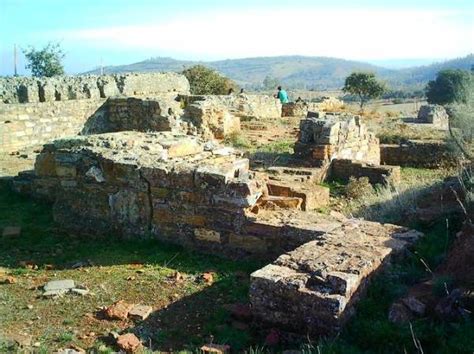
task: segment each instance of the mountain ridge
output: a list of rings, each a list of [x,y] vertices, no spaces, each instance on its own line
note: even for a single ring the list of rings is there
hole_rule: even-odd
[[[260,88],[265,77],[272,77],[285,86],[293,88],[320,89],[337,89],[343,86],[345,78],[353,71],[373,71],[393,89],[422,89],[428,81],[433,79],[438,71],[444,69],[465,69],[469,70],[474,63],[474,54],[469,54],[463,57],[427,65],[396,69],[387,68],[366,62],[330,57],[319,57],[294,55],[257,57],[211,61],[180,60],[169,57],[155,57],[138,62],[124,65],[110,66],[104,68],[105,73],[145,72],[156,71],[181,71],[185,68],[198,64],[204,65],[216,70],[235,81],[241,86],[249,88]],[[88,74],[98,74],[99,68],[86,72]]]

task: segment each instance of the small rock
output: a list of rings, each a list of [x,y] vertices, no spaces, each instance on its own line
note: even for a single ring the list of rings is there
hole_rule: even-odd
[[[125,302],[122,300],[116,302],[107,308],[106,307],[105,313],[106,317],[110,319],[125,320],[127,319],[129,311],[133,308],[134,304],[129,304]]]
[[[207,344],[202,346],[200,349],[202,352],[209,353],[215,353],[222,354],[226,353],[230,351],[230,347],[231,346],[227,345],[211,344],[213,343],[209,344]]]
[[[33,305],[29,304],[26,306],[26,309],[30,309],[29,310],[33,309]]]
[[[132,333],[128,333],[126,334],[120,335],[117,339],[117,344],[119,348],[127,352],[127,353],[131,353],[135,352],[141,347],[141,343],[139,339]]]
[[[69,289],[61,289],[57,290],[53,290],[47,291],[42,294],[42,296],[46,298],[53,297],[59,297],[69,292]]]
[[[65,290],[66,292],[73,288],[75,288],[75,282],[72,280],[53,280],[55,281],[51,281],[44,285],[43,290],[46,292],[50,291]]]
[[[89,294],[90,293],[88,289],[74,288],[70,290],[72,293],[77,295],[84,296]]]
[[[173,273],[170,277],[170,279],[174,280],[176,282],[182,282],[184,279],[184,275],[177,271]]]
[[[39,342],[35,342],[35,344],[34,342],[32,346],[37,348],[41,346],[41,343]]]
[[[17,279],[15,277],[11,276],[7,276],[0,280],[1,285],[2,284],[13,284],[17,282]]]
[[[140,305],[134,305],[132,309],[129,311],[128,316],[133,319],[138,320],[144,320],[151,314],[153,310],[151,306],[143,305],[138,304]]]
[[[212,284],[214,280],[214,278],[213,273],[209,272],[206,272],[202,274],[201,278],[205,283]]]
[[[436,306],[435,309],[436,314],[443,320],[455,320],[459,319],[464,316],[465,310],[461,306],[460,302],[462,295],[461,289],[453,289],[449,295],[441,299]]]
[[[17,237],[21,235],[21,227],[15,226],[8,226],[4,228],[2,234],[3,237]]]
[[[400,303],[394,303],[390,308],[388,316],[388,318],[390,322],[398,324],[402,324],[407,322],[412,319],[412,315],[410,311],[409,311],[407,307]]]
[[[409,297],[402,299],[403,304],[413,313],[419,316],[423,316],[425,314],[426,308],[425,304],[424,304],[414,297],[413,296],[409,296]]]

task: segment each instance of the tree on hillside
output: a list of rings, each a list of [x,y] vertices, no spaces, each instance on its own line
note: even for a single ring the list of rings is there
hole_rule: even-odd
[[[23,51],[27,61],[26,69],[30,69],[34,77],[50,77],[64,74],[64,68],[62,62],[65,56],[64,53],[60,47],[59,43],[55,43],[49,42],[43,49],[37,50],[31,46],[27,49]]]
[[[385,89],[385,85],[381,82],[377,80],[374,73],[364,72],[354,72],[346,78],[344,88],[343,86],[343,91],[358,96],[360,108],[362,111],[364,106],[370,99],[374,99],[380,97],[384,93]]]
[[[426,94],[428,103],[435,104],[446,105],[455,103],[466,104],[468,99],[469,91],[471,88],[472,75],[469,71],[457,69],[459,70],[443,70],[438,73],[435,80],[429,81],[426,87]]]
[[[215,71],[202,65],[196,65],[184,70],[182,73],[188,80],[190,84],[191,93],[199,95],[224,95],[228,93],[231,88],[235,91],[238,89],[236,84],[231,80],[221,75]]]
[[[278,81],[275,77],[268,75],[264,78],[263,83],[263,85],[264,89],[271,90],[275,89],[278,85]]]

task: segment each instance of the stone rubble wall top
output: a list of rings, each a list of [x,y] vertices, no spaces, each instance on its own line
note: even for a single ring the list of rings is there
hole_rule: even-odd
[[[137,96],[160,94],[173,91],[177,94],[189,94],[190,86],[185,76],[177,73],[128,73],[126,74],[102,75],[61,76],[48,78],[14,77],[0,78],[0,103],[12,104],[17,103],[28,103],[58,101],[81,99],[106,98],[118,95]]]

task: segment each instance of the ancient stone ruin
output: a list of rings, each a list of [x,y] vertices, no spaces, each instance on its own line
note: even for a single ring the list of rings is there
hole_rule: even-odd
[[[449,122],[449,117],[444,107],[439,105],[422,105],[418,113],[418,121],[422,123],[430,124],[438,128],[443,129],[447,129]]]
[[[256,319],[262,323],[304,333],[325,334],[337,332],[352,314],[370,279],[396,254],[401,252],[421,235],[400,227],[350,219],[336,213],[324,214],[315,210],[328,204],[329,189],[315,184],[330,175],[341,179],[352,175],[369,177],[373,183],[391,183],[397,180],[397,167],[380,166],[379,142],[358,117],[307,113],[309,117],[301,120],[299,140],[295,143],[295,157],[305,163],[305,167],[276,167],[261,171],[252,171],[246,158],[238,151],[221,145],[217,140],[240,129],[240,119],[281,116],[281,104],[271,97],[254,95],[218,96],[191,96],[184,78],[164,75],[146,77],[160,82],[140,83],[140,75],[95,79],[96,83],[106,81],[120,92],[123,96],[73,101],[80,111],[70,123],[68,117],[60,118],[62,101],[2,105],[2,127],[14,135],[9,141],[5,132],[1,135],[9,150],[28,141],[44,119],[69,127],[66,132],[57,132],[36,138],[41,143],[47,140],[36,160],[34,172],[21,172],[13,181],[14,188],[21,193],[53,202],[53,216],[60,226],[75,233],[116,237],[153,237],[169,242],[233,257],[253,256],[265,259],[271,263],[251,275],[250,299]]]

